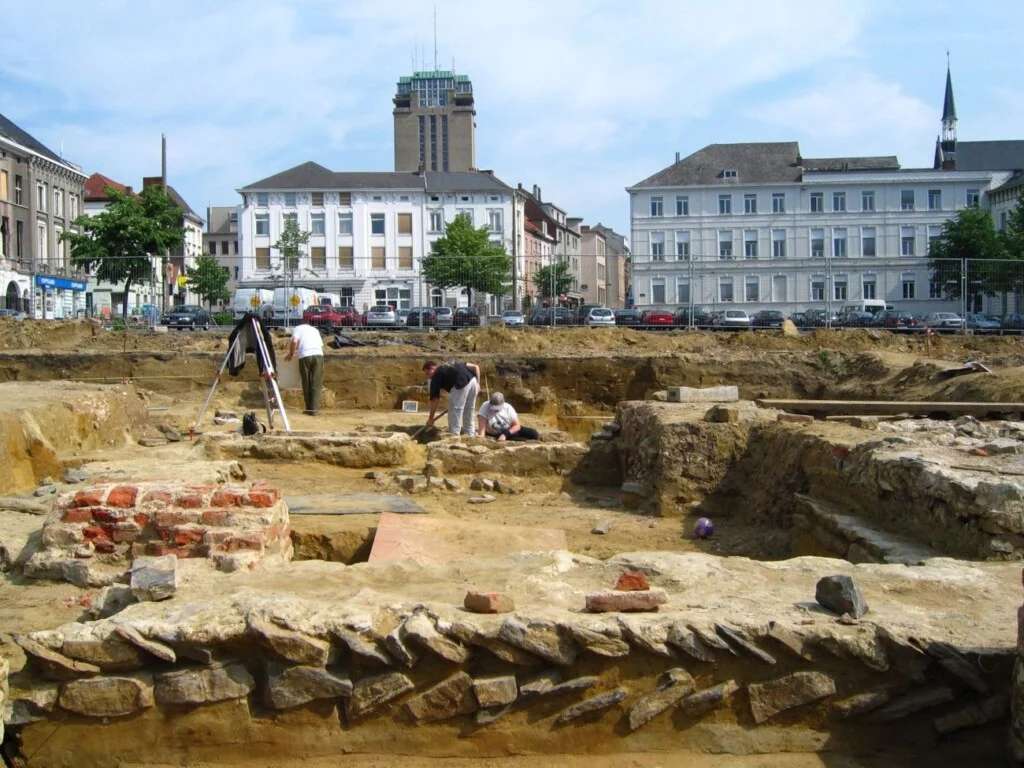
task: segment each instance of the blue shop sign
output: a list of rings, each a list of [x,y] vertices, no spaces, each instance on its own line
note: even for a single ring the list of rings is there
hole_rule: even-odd
[[[35,278],[36,285],[50,288],[67,289],[74,291],[82,291],[86,290],[86,283],[79,281],[75,281],[57,277],[52,277],[37,275]]]

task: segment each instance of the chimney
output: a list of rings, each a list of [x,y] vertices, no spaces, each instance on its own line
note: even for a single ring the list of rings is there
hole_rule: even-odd
[[[675,153],[675,163],[681,162],[680,161],[681,157],[681,153],[677,150]]]
[[[523,191],[523,186],[521,182],[520,183],[519,181],[518,186],[519,191]]]
[[[533,187],[533,196],[539,201],[541,201],[541,189],[536,183]]]
[[[424,161],[421,160],[418,166],[417,173],[417,175],[422,176],[425,172],[425,165]]]

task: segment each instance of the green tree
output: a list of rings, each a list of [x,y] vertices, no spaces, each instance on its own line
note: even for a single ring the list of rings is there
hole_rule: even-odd
[[[1024,194],[1021,194],[1014,209],[1009,213],[1004,230],[1000,233],[1006,255],[1008,259],[1024,260]]]
[[[297,216],[291,215],[285,217],[282,232],[278,240],[273,246],[281,256],[280,267],[281,275],[274,275],[275,279],[282,279],[285,289],[295,286],[295,274],[299,269],[303,249],[308,243],[311,233],[300,229],[297,222]],[[290,319],[291,307],[285,307],[288,311]]]
[[[573,277],[570,271],[568,263],[564,261],[559,261],[551,265],[540,268],[533,276],[533,281],[542,298],[547,299],[554,298],[569,291],[573,284]]]
[[[214,301],[227,301],[230,297],[227,287],[229,276],[227,269],[220,265],[216,257],[211,254],[203,253],[196,258],[194,266],[186,269],[186,276],[194,291],[201,299],[205,300],[210,310]]]
[[[961,210],[944,224],[941,235],[931,246],[929,252],[932,281],[941,284],[943,295],[949,299],[960,299],[962,295],[964,260],[969,260],[967,267],[968,296],[975,296],[981,294],[992,296],[1012,290],[1013,276],[1003,260],[1006,255],[1003,242],[995,229],[990,212],[979,207],[972,206]]]
[[[491,243],[487,226],[474,228],[466,217],[458,216],[446,226],[446,235],[435,242],[433,251],[422,259],[422,271],[425,281],[435,287],[444,289],[456,287],[465,287],[469,295],[469,305],[473,304],[473,291],[479,291],[499,296],[506,294],[510,288],[508,281],[511,271],[512,263],[503,246]]]
[[[152,256],[163,253],[166,249],[177,250],[183,242],[182,212],[160,186],[145,187],[138,195],[130,195],[109,187],[105,191],[110,203],[106,210],[95,216],[81,215],[72,223],[82,231],[65,231],[60,239],[69,243],[72,263],[91,269],[98,280],[124,285],[122,315],[127,321],[129,289],[132,285],[150,279],[152,275]]]

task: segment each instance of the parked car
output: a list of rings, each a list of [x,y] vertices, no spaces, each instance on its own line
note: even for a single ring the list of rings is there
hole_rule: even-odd
[[[573,317],[571,312],[567,308],[561,307],[554,308],[541,308],[535,311],[531,319],[531,325],[536,326],[551,326],[553,325],[564,326],[573,324]]]
[[[658,308],[645,310],[641,313],[640,320],[640,325],[646,327],[666,327],[675,325],[675,316],[673,312],[663,308]]]
[[[917,328],[917,320],[910,312],[903,310],[886,310],[876,315],[875,326],[893,330],[913,330]]]
[[[25,313],[12,309],[0,309],[0,317],[5,317],[17,321],[22,321],[28,318]]]
[[[631,309],[616,309],[614,312],[614,318],[617,326],[639,326],[640,314],[637,310]]]
[[[525,324],[525,318],[522,312],[515,310],[505,310],[501,316],[502,320],[507,328],[522,328]]]
[[[965,327],[978,333],[989,333],[1001,330],[1002,325],[998,317],[990,316],[976,313],[966,315]]]
[[[1019,331],[1024,330],[1024,315],[1012,313],[1004,317],[1001,322],[1001,329],[1004,330]]]
[[[442,306],[440,307],[435,307],[434,310],[438,326],[452,327],[454,314],[452,307]]]
[[[938,312],[929,314],[924,317],[922,325],[926,328],[939,331],[943,330],[950,331],[958,330],[964,328],[964,321],[958,314],[949,312]]]
[[[349,306],[342,306],[340,307],[335,307],[333,311],[341,318],[337,325],[345,327],[357,327],[363,325],[363,316],[357,311],[355,307]]]
[[[407,312],[405,323],[406,327],[435,327],[437,324],[437,317],[433,308],[425,307],[415,307]]]
[[[614,327],[616,324],[615,316],[611,309],[600,307],[592,307],[589,311],[585,318],[584,323],[589,327]]]
[[[174,308],[166,317],[166,327],[182,330],[208,330],[213,323],[210,314],[204,309],[197,305],[182,305]]]
[[[840,315],[839,323],[842,327],[853,328],[866,328],[873,324],[875,317],[874,313],[867,311],[851,311]]]
[[[574,323],[581,325],[585,324],[587,318],[591,309],[602,306],[599,304],[583,304],[574,311]]]
[[[774,328],[781,329],[784,321],[785,317],[781,311],[773,310],[763,310],[754,314],[750,321],[750,325],[755,327],[764,328]]]
[[[368,309],[364,316],[364,325],[372,327],[395,327],[397,324],[397,315],[395,309],[387,305],[377,305]]]
[[[481,322],[479,313],[475,307],[461,307],[454,311],[453,324],[456,327],[469,327],[480,326]]]
[[[329,330],[342,325],[342,315],[334,310],[330,305],[318,305],[309,307],[303,312],[303,322],[318,328]]]
[[[711,323],[711,315],[703,309],[699,307],[694,307],[684,306],[677,309],[674,316],[674,325],[686,327],[690,326],[690,317],[692,313],[692,325],[695,327],[708,327]]]
[[[406,320],[411,311],[411,310],[407,308],[405,309],[400,309],[396,310],[396,324],[400,326],[404,326],[406,324]]]
[[[812,309],[804,311],[805,324],[801,327],[825,327],[829,325],[835,326],[838,322],[838,318],[833,314],[830,319],[829,313],[822,309]]]
[[[732,309],[728,309],[716,312],[712,319],[712,327],[718,329],[749,329],[751,326],[751,319],[744,310]]]

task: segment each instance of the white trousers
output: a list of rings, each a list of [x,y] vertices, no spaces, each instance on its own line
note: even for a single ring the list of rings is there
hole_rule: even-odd
[[[465,434],[472,437],[476,432],[476,402],[479,389],[479,381],[474,377],[466,386],[460,389],[452,389],[449,394],[448,423],[449,432],[453,435]]]

